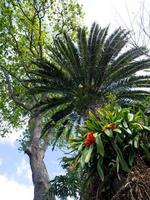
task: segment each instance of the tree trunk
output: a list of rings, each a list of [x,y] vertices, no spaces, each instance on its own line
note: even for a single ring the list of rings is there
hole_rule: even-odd
[[[33,120],[28,123],[33,123],[32,125],[30,124],[29,126],[33,126],[32,131],[31,139],[26,147],[25,152],[29,157],[31,170],[32,172],[32,178],[34,186],[34,200],[55,200],[55,198],[54,196],[48,197],[46,199],[45,195],[49,187],[49,178],[47,170],[43,159],[49,143],[49,138],[46,139],[41,141],[41,137],[40,139],[41,133],[41,129],[40,124],[41,118],[42,117],[38,116]]]
[[[32,176],[34,187],[34,200],[44,200],[45,192],[47,191],[48,187],[49,179],[48,175],[43,159],[38,151],[34,151],[34,154],[33,151],[30,157],[29,155],[30,160],[30,164],[32,172]]]

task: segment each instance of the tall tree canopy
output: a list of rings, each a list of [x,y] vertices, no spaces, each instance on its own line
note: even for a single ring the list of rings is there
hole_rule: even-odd
[[[62,125],[58,132],[58,138],[60,134],[64,127],[69,130],[71,130],[69,125],[72,125],[82,117],[86,116],[86,112],[90,109],[93,109],[104,102],[106,96],[110,93],[114,93],[120,102],[130,102],[135,100],[144,95],[149,95],[148,87],[149,89],[150,76],[144,76],[141,72],[139,76],[136,73],[144,69],[148,69],[150,66],[150,59],[141,58],[148,50],[144,47],[138,47],[125,50],[129,37],[129,32],[123,29],[119,28],[113,32],[109,37],[108,34],[109,27],[101,28],[98,24],[94,23],[88,37],[84,28],[79,29],[78,34],[77,43],[74,43],[69,34],[65,33],[63,38],[58,38],[54,40],[54,47],[48,47],[52,54],[49,61],[42,59],[34,62],[37,66],[36,70],[31,71],[30,74],[32,78],[27,80],[32,84],[31,92],[37,95],[45,93],[48,94],[47,98],[34,106],[32,110],[36,110],[36,113],[46,113],[50,110],[54,110],[49,121],[45,125],[43,132],[47,131],[55,124],[61,121]]]
[[[74,31],[76,30],[79,23],[82,23],[82,7],[74,0],[64,0],[60,1],[56,0],[11,0],[0,0],[0,19],[1,23],[0,30],[0,122],[1,120],[0,134],[5,136],[5,131],[10,132],[10,127],[17,127],[23,123],[27,117],[28,121],[27,131],[24,131],[22,143],[24,152],[29,156],[30,164],[32,172],[32,178],[34,186],[34,200],[45,200],[45,194],[49,186],[49,176],[45,165],[43,159],[49,143],[50,137],[45,140],[41,140],[41,114],[37,115],[31,118],[31,108],[40,98],[34,95],[28,95],[27,92],[29,85],[23,82],[22,80],[30,77],[29,71],[34,69],[36,67],[30,62],[34,59],[43,59],[48,57],[49,52],[47,52],[47,45],[51,43],[53,37],[60,35],[65,30],[70,33],[72,38],[75,39]],[[46,199],[51,200],[55,199],[55,196],[51,196]],[[42,98],[46,98],[45,94]]]
[[[1,120],[9,121],[11,125],[17,126],[21,123],[22,114],[24,109],[28,109],[29,106],[34,100],[33,96],[27,104],[27,99],[24,94],[26,87],[22,87],[22,83],[20,79],[28,76],[29,64],[33,58],[43,58],[47,56],[47,45],[51,43],[52,39],[55,35],[60,35],[65,30],[71,34],[72,38],[75,38],[74,32],[81,21],[82,24],[82,8],[76,1],[72,0],[71,1],[65,0],[61,1],[53,0],[32,1],[24,0],[26,1],[14,0],[11,1],[7,0],[0,0],[0,19],[1,23],[0,30],[0,85],[1,83],[0,92],[0,100]],[[23,104],[26,103],[26,106]]]

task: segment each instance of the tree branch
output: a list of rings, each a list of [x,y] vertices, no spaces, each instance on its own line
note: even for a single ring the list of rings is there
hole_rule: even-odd
[[[32,18],[31,20],[26,13],[24,11],[22,7],[20,2],[18,1],[20,0],[17,0],[17,2],[19,6],[20,9],[25,17],[31,22],[32,22]]]

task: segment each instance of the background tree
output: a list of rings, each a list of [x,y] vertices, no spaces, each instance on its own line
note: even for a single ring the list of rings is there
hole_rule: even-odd
[[[125,3],[124,6],[126,9],[126,13],[128,17],[126,21],[123,19],[122,12],[121,14],[118,10],[118,17],[119,21],[118,25],[122,25],[121,26],[126,28],[126,29],[130,30],[130,44],[135,47],[140,46],[147,46],[148,50],[149,49],[150,43],[150,6],[149,1],[141,0],[143,1],[137,2],[138,7],[138,11],[134,12],[135,11],[131,12],[130,8]],[[148,53],[147,51],[146,56],[149,56],[149,52]]]
[[[150,43],[150,15],[149,4],[148,2],[142,1],[140,4],[139,14],[136,17],[135,23],[132,27],[134,35],[133,33],[134,38],[133,36],[132,38],[132,44],[136,46],[142,45],[146,45],[149,49]],[[145,54],[148,56],[149,56],[149,53]]]
[[[52,37],[58,34],[60,35],[66,29],[75,39],[74,31],[77,27],[78,23],[82,22],[82,17],[81,6],[75,1],[49,1],[45,0],[39,1],[26,1],[15,0],[11,1],[7,0],[0,0],[0,19],[1,23],[0,30],[0,85],[1,83],[0,92],[0,105],[1,121],[3,121],[3,127],[1,127],[1,135],[5,135],[5,132],[9,132],[11,127],[17,127],[25,122],[29,120],[27,130],[25,133],[25,137],[23,141],[23,151],[28,154],[30,161],[34,186],[34,200],[44,200],[44,194],[48,187],[49,178],[43,159],[47,148],[49,144],[49,138],[41,141],[40,137],[41,135],[41,114],[37,115],[31,118],[31,114],[30,109],[32,105],[38,102],[38,98],[33,95],[27,95],[26,90],[28,90],[28,86],[20,80],[24,78],[30,77],[28,71],[35,68],[32,64],[30,66],[31,60],[40,58],[41,59],[47,57],[47,44],[52,42]],[[46,98],[46,95],[42,96],[42,98]],[[53,197],[49,197],[49,199],[54,199]]]

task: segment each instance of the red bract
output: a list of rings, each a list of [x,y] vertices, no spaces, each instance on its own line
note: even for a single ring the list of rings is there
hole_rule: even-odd
[[[91,131],[89,133],[88,131],[84,144],[86,144],[84,145],[88,147],[92,144],[95,144],[96,143],[96,139],[94,135],[94,133],[95,132]]]
[[[115,129],[117,128],[117,125],[115,123],[111,123],[105,126],[105,130],[106,128]]]

